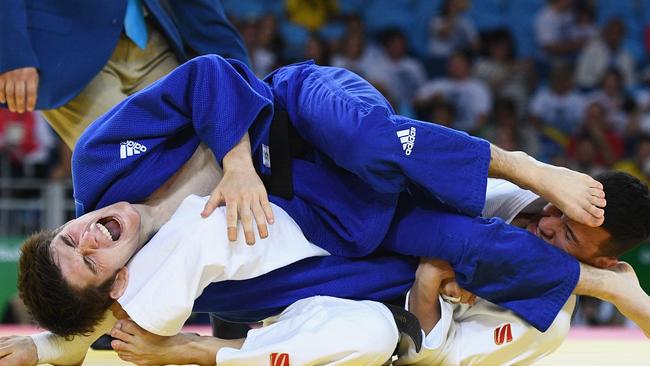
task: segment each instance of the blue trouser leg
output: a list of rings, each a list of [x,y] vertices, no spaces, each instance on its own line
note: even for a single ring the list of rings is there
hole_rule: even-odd
[[[381,247],[394,252],[409,255],[444,259],[452,265],[456,273],[456,279],[460,286],[481,297],[513,311],[542,331],[548,328],[576,286],[580,272],[577,260],[525,230],[508,224],[497,218],[488,219],[468,217],[433,207],[422,207],[407,196],[402,195],[393,223]]]
[[[384,193],[399,193],[412,184],[420,188],[430,196],[470,216],[479,216],[484,205],[487,174],[490,158],[489,143],[462,132],[396,115],[384,97],[372,86],[354,73],[342,69],[301,64],[280,69],[271,79],[277,105],[286,109],[292,122],[299,134],[317,150],[330,158],[339,166],[357,175],[376,191]]]

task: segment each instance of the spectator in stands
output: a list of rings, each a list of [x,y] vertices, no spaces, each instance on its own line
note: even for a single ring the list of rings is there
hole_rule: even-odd
[[[601,104],[605,109],[608,120],[614,130],[621,134],[626,130],[630,117],[629,113],[634,111],[634,102],[628,97],[626,93],[622,74],[616,68],[609,68],[606,72],[602,79],[599,89],[589,94],[588,97],[589,101],[595,101]]]
[[[453,122],[455,113],[454,106],[447,102],[441,97],[433,98],[421,104],[417,105],[415,110],[418,119],[438,124],[447,127],[451,127]]]
[[[586,108],[584,116],[583,122],[577,134],[571,138],[567,150],[569,157],[576,158],[580,153],[579,140],[588,138],[595,148],[595,162],[601,167],[610,167],[619,159],[623,156],[624,150],[624,146],[622,138],[612,129],[606,117],[606,112],[603,106],[597,102],[590,102]]]
[[[579,41],[587,42],[598,35],[598,28],[595,23],[595,10],[592,5],[585,2],[580,2],[579,5],[575,11],[575,25],[571,30],[570,38]]]
[[[249,55],[252,69],[257,76],[262,78],[279,66],[280,58],[283,48],[283,44],[277,30],[277,22],[275,18],[272,14],[267,14],[258,19],[245,20],[237,23],[237,27],[241,35]]]
[[[346,36],[357,35],[357,34],[361,35],[365,35],[365,25],[361,16],[357,14],[350,14],[345,17]]]
[[[623,42],[625,35],[625,23],[619,18],[613,18],[607,22],[603,29],[601,34],[590,41],[581,51],[577,59],[576,79],[577,85],[582,88],[589,89],[596,87],[604,77],[609,68],[615,67],[622,74],[625,86],[629,88],[635,84],[635,61],[633,55],[623,46]]]
[[[292,22],[303,27],[312,32],[317,30],[338,14],[338,10],[339,8],[337,0],[320,0],[316,1],[310,0],[287,0],[285,2],[288,19]]]
[[[548,0],[546,6],[535,16],[534,25],[535,37],[540,48],[540,61],[551,64],[551,65],[559,61],[569,61],[584,44],[584,40],[573,36],[576,25],[574,16],[572,0]]]
[[[431,19],[429,26],[429,32],[428,55],[431,59],[431,63],[434,69],[432,71],[434,75],[440,74],[443,70],[446,59],[456,52],[468,50],[478,51],[480,43],[478,33],[473,22],[463,14],[469,7],[469,0],[444,0],[441,5],[439,14]]]
[[[518,119],[517,106],[514,100],[505,98],[501,98],[496,100],[490,120],[481,131],[481,136],[500,147],[506,150],[515,151],[524,151],[531,155],[535,155],[538,149],[537,132],[532,126],[520,124]]]
[[[593,326],[621,326],[625,324],[625,319],[615,307],[608,303],[592,297],[584,296],[580,296],[574,318],[572,321],[572,325]]]
[[[576,132],[582,121],[585,104],[585,99],[578,91],[574,89],[573,83],[572,70],[568,65],[558,65],[552,70],[550,83],[550,87],[541,87],[532,98],[529,109],[529,112],[536,126],[549,127],[555,130],[566,138]]]
[[[574,138],[574,150],[571,154],[570,159],[566,165],[572,169],[588,174],[597,174],[606,170],[606,169],[599,161],[599,146],[597,141],[590,135],[586,133],[579,133]]]
[[[426,73],[423,65],[416,58],[412,57],[408,54],[408,43],[403,33],[396,29],[388,29],[382,35],[382,48],[375,58],[366,64],[364,72],[367,79],[382,83],[395,98],[397,103],[409,103],[417,90],[420,87],[427,81]]]
[[[312,33],[309,37],[305,46],[303,58],[306,59],[311,59],[318,65],[325,66],[330,65],[330,52],[328,43],[322,37],[315,33]]]
[[[275,59],[272,69],[279,67],[285,45],[279,31],[278,19],[272,14],[265,14],[259,19],[257,33],[257,43],[258,47],[273,55]]]
[[[488,87],[483,81],[471,76],[471,59],[466,53],[457,52],[448,59],[448,76],[434,79],[423,85],[415,95],[415,105],[425,103],[432,98],[440,96],[453,105],[455,110],[454,128],[471,132],[478,131],[486,121],[491,109],[492,102]]]
[[[640,136],[636,142],[635,154],[633,158],[619,162],[613,167],[616,169],[630,174],[636,177],[646,185],[650,185],[650,134],[644,134]]]
[[[351,33],[342,40],[341,48],[341,52],[332,57],[332,66],[345,68],[354,72],[363,77],[365,77],[365,71],[372,62],[371,58],[369,57],[370,53],[366,51],[366,45],[363,33]]]
[[[51,166],[51,156],[56,143],[53,133],[43,118],[37,112],[15,113],[4,109],[0,109],[0,167],[1,175],[16,177],[27,177],[48,178]]]
[[[485,81],[490,88],[492,95],[496,98],[506,98],[515,100],[519,111],[523,110],[527,99],[528,71],[525,63],[515,59],[515,55],[514,44],[510,32],[506,29],[501,29],[489,33],[486,37],[484,56],[480,57],[475,63],[473,72],[474,76]]]

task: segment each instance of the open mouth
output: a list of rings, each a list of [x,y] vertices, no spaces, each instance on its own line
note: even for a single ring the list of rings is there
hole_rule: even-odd
[[[108,217],[99,220],[96,224],[97,228],[110,240],[115,241],[119,240],[120,236],[121,236],[122,230],[120,223],[113,217]]]

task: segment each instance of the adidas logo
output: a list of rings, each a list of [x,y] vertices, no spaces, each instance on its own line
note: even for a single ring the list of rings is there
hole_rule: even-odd
[[[143,153],[147,151],[147,147],[139,143],[129,140],[120,142],[120,159],[124,159],[131,156]]]
[[[398,137],[399,137],[406,155],[409,156],[411,155],[414,145],[416,137],[416,130],[414,126],[409,129],[401,130],[396,133]]]

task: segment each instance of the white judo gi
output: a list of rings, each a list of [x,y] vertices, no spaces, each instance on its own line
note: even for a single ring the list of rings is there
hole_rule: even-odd
[[[178,332],[189,315],[194,301],[208,284],[215,281],[252,278],[308,257],[330,255],[326,251],[308,242],[294,221],[278,207],[273,207],[277,222],[269,228],[269,237],[252,246],[245,245],[241,231],[236,243],[228,242],[224,234],[226,226],[224,209],[218,210],[206,220],[199,217],[206,199],[191,195],[182,204],[171,219],[129,263],[130,277],[126,291],[118,301],[135,322],[147,330],[160,335],[172,335]],[[266,320],[263,328],[250,330],[241,349],[221,348],[215,360],[218,365],[380,365],[389,359],[398,342],[399,335],[390,311],[381,303],[316,296],[298,301],[279,314]],[[442,318],[432,331],[425,336],[421,352],[417,354],[407,339],[400,344],[400,356],[396,364],[450,365],[467,364],[529,364],[555,350],[566,336],[576,297],[571,297],[547,332],[541,333],[511,312],[483,300],[471,307],[441,301]],[[541,202],[536,195],[505,181],[489,180],[484,217],[498,216],[509,222],[520,212],[539,211]],[[34,336],[40,363],[57,362],[84,354],[89,344],[100,335],[111,328],[115,320],[111,315],[90,337],[77,337],[71,342],[65,342],[55,336],[44,334]]]

